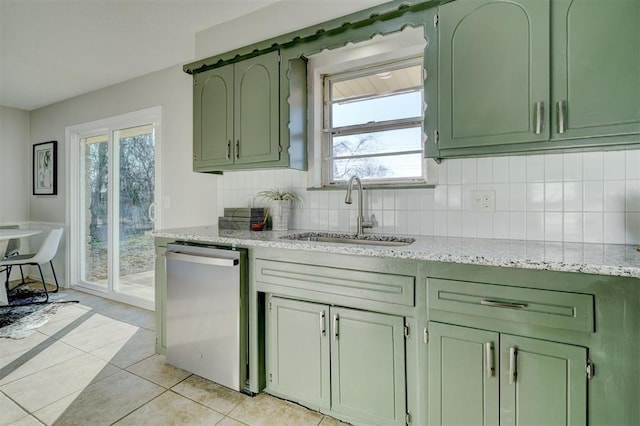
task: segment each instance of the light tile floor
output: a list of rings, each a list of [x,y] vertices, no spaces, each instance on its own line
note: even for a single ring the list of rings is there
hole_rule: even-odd
[[[154,354],[154,313],[73,290],[63,290],[66,300],[80,300],[78,304],[64,305],[50,321],[26,338],[18,340],[0,338],[0,425],[188,425],[313,425],[330,426],[343,424],[335,419],[265,394],[249,397],[167,364],[163,356]]]

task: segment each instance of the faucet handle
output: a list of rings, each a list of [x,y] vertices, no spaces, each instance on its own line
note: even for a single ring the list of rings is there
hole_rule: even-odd
[[[362,228],[373,228],[373,221],[369,220],[370,221],[363,220],[361,223]]]

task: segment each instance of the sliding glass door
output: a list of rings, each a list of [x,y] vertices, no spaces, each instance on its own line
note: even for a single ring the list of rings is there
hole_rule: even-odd
[[[80,139],[80,155],[81,159],[80,218],[81,243],[80,248],[80,279],[82,283],[97,287],[104,291],[108,291],[109,263],[109,242],[111,231],[109,213],[110,207],[109,198],[110,142],[108,134],[104,134]]]
[[[75,268],[78,285],[97,292],[105,293],[116,299],[144,306],[153,306],[154,292],[154,264],[155,254],[153,239],[148,233],[154,229],[156,214],[155,204],[156,178],[156,123],[128,127],[112,128],[102,131],[98,129],[77,134],[76,142],[78,171],[76,183],[77,206],[74,216],[77,221],[77,239],[73,245],[77,256]]]
[[[113,192],[118,201],[113,208],[117,224],[113,245],[115,253],[112,270],[117,271],[113,284],[114,291],[146,298],[153,298],[154,286],[154,271],[155,251],[152,237],[148,233],[154,229],[155,215],[155,165],[154,160],[155,146],[153,125],[114,131],[114,146],[118,163],[118,176],[114,179]]]

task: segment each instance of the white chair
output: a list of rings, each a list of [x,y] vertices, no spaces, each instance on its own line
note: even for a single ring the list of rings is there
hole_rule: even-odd
[[[0,253],[0,259],[6,259],[15,256],[19,254],[20,244],[20,239],[10,239],[8,242],[5,253]],[[19,229],[19,225],[1,225],[0,229]],[[0,274],[6,271],[9,276],[11,273],[11,266],[6,266],[4,267],[0,267]],[[24,283],[24,277],[22,274],[22,280]]]
[[[0,256],[5,258],[19,254],[20,243],[20,239],[9,239],[5,253],[0,253]],[[1,225],[0,229],[19,229],[19,225]]]
[[[24,279],[21,284],[11,289],[9,287],[9,270],[14,266],[18,266],[22,272],[22,266],[34,265],[38,267],[42,281],[47,302],[49,295],[45,282],[43,273],[40,265],[50,263],[54,278],[56,287],[53,292],[58,292],[59,286],[52,260],[56,253],[63,233],[63,228],[51,230],[42,243],[38,252],[34,254],[18,255],[8,258],[0,260],[0,268],[7,267],[7,275],[5,283],[7,294],[24,283]]]

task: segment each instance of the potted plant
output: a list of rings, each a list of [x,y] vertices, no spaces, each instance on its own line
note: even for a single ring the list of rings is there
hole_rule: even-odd
[[[290,212],[292,204],[295,206],[301,206],[303,201],[294,193],[287,191],[281,191],[278,189],[260,191],[257,196],[257,197],[269,200],[270,204],[270,212],[272,219],[272,230],[277,231],[287,231],[289,222]]]

